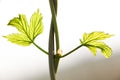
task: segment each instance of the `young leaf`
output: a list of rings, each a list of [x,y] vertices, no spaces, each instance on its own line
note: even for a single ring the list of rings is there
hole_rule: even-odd
[[[42,16],[43,15],[39,14],[39,10],[36,11],[38,12],[36,12],[31,16],[30,23],[30,37],[33,38],[34,38],[43,32],[43,25],[42,20]]]
[[[15,43],[19,45],[25,46],[29,46],[31,42],[31,41],[26,35],[22,34],[14,33],[15,34],[11,34],[7,36],[3,36],[6,38],[9,38],[7,39],[13,43]]]
[[[97,50],[97,48],[101,50],[102,54],[107,58],[109,58],[111,56],[112,52],[111,48],[103,42],[100,40],[103,40],[112,36],[112,35],[104,33],[105,32],[93,32],[88,34],[86,33],[83,34],[83,38],[84,39],[80,40],[82,45],[88,47],[93,54],[96,55],[97,51],[96,48]]]
[[[20,31],[22,33],[26,34],[27,29],[28,31],[29,26],[25,15],[24,14],[20,14],[19,17],[16,17],[11,20],[9,20],[11,21],[7,24],[14,27],[18,29],[18,31]]]
[[[94,55],[96,56],[97,50],[97,48],[92,46],[87,46],[93,54]]]
[[[21,34],[17,33],[12,34],[5,36],[3,36],[13,43],[20,45],[27,46],[31,44],[32,42],[33,44],[34,39],[40,34],[43,32],[43,29],[42,16],[41,14],[38,9],[36,12],[35,11],[31,17],[30,22],[30,26],[28,23],[26,16],[24,14],[20,14],[19,17],[16,17],[11,20],[9,20],[11,21],[7,24],[12,26],[16,28],[17,28],[20,33]]]

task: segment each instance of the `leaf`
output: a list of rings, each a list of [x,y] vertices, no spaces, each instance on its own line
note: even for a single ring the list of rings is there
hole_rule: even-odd
[[[38,12],[35,12],[32,16],[30,20],[30,28],[31,38],[34,38],[43,32],[43,27],[42,18],[41,14],[37,14],[39,13],[39,10],[36,11]]]
[[[30,40],[26,35],[22,34],[14,33],[15,34],[11,34],[7,36],[3,36],[6,38],[9,38],[7,39],[13,43],[15,43],[19,45],[26,46],[30,45],[31,41]]]
[[[97,50],[96,51],[97,48],[96,47],[88,46],[87,46],[94,55],[96,56]]]
[[[104,32],[100,32],[96,31],[97,32],[93,32],[89,34],[85,33],[84,32],[83,37],[84,43],[86,43],[90,41],[99,40],[103,40],[107,38],[109,38],[113,35],[105,34]]]
[[[28,31],[29,26],[25,15],[21,14],[20,13],[19,17],[16,17],[11,20],[9,20],[11,21],[7,24],[17,28],[20,32],[26,34],[27,29]]]
[[[88,34],[86,33],[83,34],[83,38],[84,39],[80,40],[82,45],[88,47],[91,52],[92,52],[95,56],[97,52],[96,48],[97,50],[97,48],[101,50],[102,54],[107,58],[109,58],[111,56],[112,52],[111,48],[103,42],[100,40],[103,40],[107,38],[110,38],[112,35],[102,32],[100,32],[96,31],[98,32],[93,32]]]
[[[31,44],[37,36],[43,32],[43,29],[42,16],[41,14],[38,9],[36,12],[34,12],[30,19],[30,26],[28,23],[26,16],[23,14],[19,14],[19,16],[18,17],[14,17],[11,21],[10,19],[10,22],[7,24],[16,28],[17,28],[17,29],[20,33],[21,34],[17,33],[11,34],[3,37],[7,38],[10,42],[20,45],[27,46]]]

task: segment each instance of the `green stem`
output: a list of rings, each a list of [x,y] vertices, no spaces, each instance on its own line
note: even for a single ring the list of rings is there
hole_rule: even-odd
[[[33,41],[33,45],[37,47],[37,48],[43,52],[48,55],[48,52],[43,49],[34,42]]]
[[[49,0],[51,10],[52,16],[51,26],[50,29],[49,42],[49,62],[50,74],[51,80],[56,80],[56,75],[57,67],[59,62],[59,58],[55,57],[58,56],[54,53],[56,53],[59,48],[60,44],[59,46],[59,36],[58,31],[56,18],[57,12],[57,0]],[[54,50],[54,34],[55,32],[56,46],[56,52]]]
[[[57,0],[49,0],[50,2],[50,6],[52,15],[52,19],[54,27],[55,36],[56,42],[56,52],[57,54],[57,50],[58,51],[60,47],[59,40],[59,36],[57,22],[56,18],[57,14]],[[55,55],[54,63],[55,61],[54,66],[55,64],[55,72],[56,74],[57,70],[60,58],[58,54]]]
[[[78,46],[67,53],[60,57],[62,58],[67,56],[72,53],[84,45],[80,45]]]
[[[52,15],[52,17],[54,28],[56,41],[56,53],[57,51],[58,50],[60,46],[59,41],[59,35],[57,23],[56,17],[57,13],[57,0],[49,0],[50,4],[51,11]]]
[[[55,71],[54,63],[55,65],[54,60],[54,27],[52,22],[53,22],[52,20],[51,24],[49,38],[49,50],[48,48],[49,52],[49,64],[50,76],[51,80],[56,80]]]

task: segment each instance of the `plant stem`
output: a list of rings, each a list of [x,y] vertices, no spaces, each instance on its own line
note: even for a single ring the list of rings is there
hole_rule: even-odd
[[[56,41],[56,52],[58,50],[60,46],[59,41],[59,35],[58,30],[56,17],[57,13],[57,0],[49,0],[50,4],[51,11],[52,15],[52,18],[54,27],[55,31],[54,29]]]
[[[49,38],[49,67],[51,80],[56,80],[55,72],[54,61],[54,27],[52,21],[51,23],[50,31]]]
[[[72,53],[84,45],[80,45],[78,46],[72,50],[60,57],[62,58],[67,56]]]
[[[56,67],[55,64],[56,66],[55,62],[56,63],[55,59],[56,61],[55,57],[54,44],[54,33],[55,31],[56,45],[56,52],[59,48],[59,37],[58,32],[56,19],[57,11],[57,0],[49,0],[51,11],[52,15],[52,19],[51,24],[49,38],[49,50],[48,48],[49,52],[49,64],[50,74],[51,80],[56,80]]]
[[[48,55],[48,52],[43,49],[34,42],[33,41],[33,45],[37,47],[37,48],[43,52]]]
[[[57,22],[56,18],[57,14],[57,0],[48,0],[50,1],[50,5],[52,16],[53,23],[54,27],[55,36],[56,42],[56,52],[57,54],[57,52],[60,48],[59,40],[59,36]],[[56,74],[57,70],[60,58],[58,54],[55,55],[55,60],[54,58],[55,64],[55,72]]]

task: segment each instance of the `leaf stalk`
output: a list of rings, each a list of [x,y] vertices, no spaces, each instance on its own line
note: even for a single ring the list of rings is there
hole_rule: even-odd
[[[84,45],[80,45],[78,46],[67,53],[60,57],[62,58],[67,56],[77,50]]]
[[[43,52],[48,55],[48,52],[46,51],[35,43],[34,41],[33,44],[33,45],[37,47],[37,48]]]

